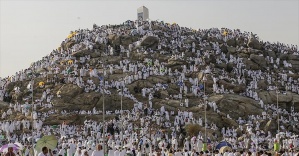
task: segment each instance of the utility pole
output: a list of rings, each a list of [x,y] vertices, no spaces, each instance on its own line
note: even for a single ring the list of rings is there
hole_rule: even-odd
[[[34,106],[34,81],[33,76],[32,74],[31,83],[31,88],[30,88],[32,91],[32,102],[31,106],[32,108],[32,114],[31,112],[32,118],[32,137],[31,142],[32,140],[32,148],[34,153],[34,144],[33,139],[34,129],[33,124],[34,126],[34,120],[33,116]]]
[[[105,72],[105,61],[103,61],[103,82],[102,86],[103,84],[102,88],[103,87],[102,91],[103,99],[103,152],[105,156],[105,149],[106,151],[105,144],[106,146],[105,137],[105,91],[104,93],[105,85],[105,74],[104,76]]]
[[[122,79],[121,88],[121,136],[122,134],[121,139],[122,137],[121,143],[123,147],[123,92],[124,78],[123,79],[124,75],[124,69],[122,69],[123,71],[122,72],[122,76],[121,81]],[[121,54],[122,60],[122,65],[123,63],[123,54]]]
[[[277,118],[278,130],[278,134],[280,130],[279,123],[279,111],[278,98],[279,91],[277,87],[276,91],[276,95],[277,99],[276,97],[277,105]]]
[[[276,82],[276,97],[277,111],[277,123],[278,127],[277,131],[278,135],[280,131],[279,122],[279,112],[278,97],[279,92],[278,83],[278,74],[275,76],[277,77]]]

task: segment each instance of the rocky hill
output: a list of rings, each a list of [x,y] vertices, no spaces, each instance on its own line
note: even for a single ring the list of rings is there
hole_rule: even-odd
[[[120,25],[96,26],[91,30],[78,30],[62,42],[61,46],[40,60],[34,63],[27,69],[23,71],[25,74],[22,80],[16,80],[16,75],[2,80],[10,80],[9,84],[4,87],[9,96],[4,101],[14,103],[31,103],[31,93],[27,87],[32,77],[34,81],[34,100],[40,100],[45,90],[50,89],[51,101],[56,112],[45,119],[45,124],[58,124],[65,120],[71,123],[79,123],[82,119],[91,118],[101,120],[101,114],[92,116],[84,115],[59,115],[62,110],[72,111],[97,109],[102,110],[104,100],[106,110],[120,110],[121,97],[123,104],[123,109],[132,109],[136,101],[124,96],[120,96],[120,90],[114,87],[107,89],[110,93],[104,94],[100,91],[87,91],[69,79],[75,77],[80,77],[79,70],[84,67],[90,71],[96,70],[96,76],[85,75],[81,78],[85,82],[91,79],[96,86],[102,86],[101,80],[107,81],[124,80],[135,73],[128,70],[129,64],[124,71],[120,62],[126,60],[133,64],[140,64],[154,68],[163,65],[163,71],[171,68],[171,72],[185,73],[185,78],[180,80],[181,74],[169,74],[166,70],[165,74],[153,74],[144,79],[138,79],[126,85],[126,92],[131,94],[140,102],[149,104],[148,95],[142,96],[142,88],[152,88],[157,84],[162,84],[168,87],[156,91],[152,89],[153,99],[153,108],[158,109],[163,106],[168,110],[187,110],[193,112],[196,118],[204,116],[203,93],[207,95],[208,106],[207,111],[207,122],[216,124],[218,128],[227,127],[238,127],[237,118],[248,119],[250,115],[260,115],[264,112],[272,115],[273,109],[264,110],[263,105],[272,104],[277,105],[276,86],[280,92],[278,98],[279,107],[288,111],[293,108],[298,112],[299,96],[296,88],[292,90],[292,86],[297,87],[299,67],[299,56],[295,47],[277,43],[272,43],[261,41],[252,34],[238,30],[232,30],[225,28],[220,29],[194,30],[178,26],[155,21],[142,23],[137,29],[133,21],[128,21]],[[275,117],[271,120],[260,120],[260,128],[266,131],[275,131],[277,127]],[[193,80],[197,78],[201,87],[197,96],[189,89],[193,87],[189,79]],[[284,128],[297,132],[297,126],[292,126],[290,122],[284,124]],[[12,115],[11,119],[29,118],[20,113]],[[183,91],[182,99],[178,99],[181,86],[187,86],[187,92]],[[37,112],[47,112],[48,108],[38,107]],[[1,103],[2,112],[8,109],[7,105]],[[184,99],[189,99],[189,106],[185,108]],[[217,106],[216,111],[210,104],[214,101]],[[141,71],[143,67],[139,66],[137,71]],[[112,74],[109,67],[113,65]],[[83,57],[88,58],[81,63]],[[190,70],[191,66],[197,70]],[[205,76],[207,81],[202,81]],[[47,103],[45,98],[42,103]],[[40,86],[42,81],[44,86]],[[215,86],[219,91],[215,91]]]

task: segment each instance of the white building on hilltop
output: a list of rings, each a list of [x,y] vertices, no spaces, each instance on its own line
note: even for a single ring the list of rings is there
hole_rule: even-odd
[[[147,8],[144,6],[140,7],[137,9],[137,20],[145,21],[149,19],[149,12],[148,8]]]

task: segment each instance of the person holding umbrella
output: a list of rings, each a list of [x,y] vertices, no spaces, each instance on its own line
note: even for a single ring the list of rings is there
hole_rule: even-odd
[[[13,147],[9,146],[8,148],[8,152],[4,155],[7,156],[16,156],[14,152],[13,151]]]
[[[39,153],[38,156],[54,156],[53,155],[51,151],[51,149],[46,148],[48,147],[43,147],[42,150],[43,151]],[[49,155],[48,154],[49,152]]]
[[[0,148],[0,152],[4,152],[3,153],[7,151],[7,154],[6,152],[5,156],[16,156],[16,155],[13,151],[19,150],[18,146],[17,146],[14,144],[10,143],[10,144],[5,145]]]
[[[37,152],[35,153],[39,153],[38,156],[53,156],[51,150],[51,149],[55,149],[57,145],[58,142],[56,137],[53,135],[47,135],[49,136],[44,136],[40,139],[38,140],[36,144],[35,149]]]

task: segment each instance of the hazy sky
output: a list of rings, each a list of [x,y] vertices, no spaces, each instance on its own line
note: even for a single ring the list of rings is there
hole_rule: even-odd
[[[22,69],[28,68],[32,62],[39,60],[58,47],[71,30],[75,30],[79,28],[87,28],[91,29],[94,23],[98,25],[111,24],[118,24],[128,20],[134,20],[138,17],[136,12],[137,8],[143,5],[149,8],[149,13],[150,19],[155,20],[159,19],[171,23],[175,22],[182,26],[191,27],[195,29],[201,28],[224,27],[235,29],[239,28],[242,31],[249,31],[258,34],[261,40],[274,42],[279,41],[285,43],[298,45],[299,41],[299,4],[298,0],[199,0],[111,0],[74,0],[70,1],[64,0],[59,1],[57,0],[0,0],[0,77],[4,77],[9,76]]]

